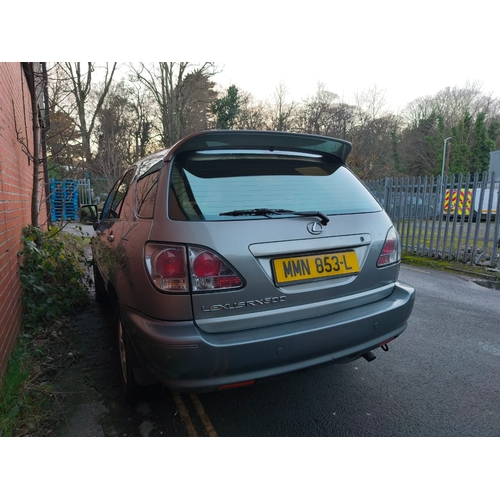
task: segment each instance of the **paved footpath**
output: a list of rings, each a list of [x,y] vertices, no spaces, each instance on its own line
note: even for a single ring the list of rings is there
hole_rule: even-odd
[[[96,235],[92,225],[76,222],[66,222],[63,228],[63,230],[79,236],[91,237]]]

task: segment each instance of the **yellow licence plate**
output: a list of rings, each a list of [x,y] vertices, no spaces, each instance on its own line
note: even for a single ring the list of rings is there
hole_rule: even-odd
[[[354,274],[359,272],[359,265],[355,251],[346,251],[342,252],[314,255],[277,259],[273,259],[273,265],[276,282],[278,284],[284,284],[301,282],[344,275]]]

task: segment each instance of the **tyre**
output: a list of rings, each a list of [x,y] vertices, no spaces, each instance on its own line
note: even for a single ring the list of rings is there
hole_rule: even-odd
[[[135,396],[137,396],[139,387],[134,376],[133,363],[133,351],[130,345],[130,343],[122,322],[119,306],[115,305],[115,324],[121,373],[121,378],[122,388],[127,401],[133,400]]]
[[[95,263],[93,265],[93,271],[95,291],[95,298],[98,303],[104,303],[108,301],[108,297],[106,288],[102,277]]]

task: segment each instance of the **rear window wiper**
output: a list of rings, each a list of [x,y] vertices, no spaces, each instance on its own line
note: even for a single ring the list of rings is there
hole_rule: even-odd
[[[257,216],[280,215],[286,214],[302,216],[309,217],[318,217],[323,225],[327,225],[330,220],[325,214],[319,211],[297,211],[282,209],[255,208],[257,209],[236,210],[222,213],[218,214],[221,216]]]

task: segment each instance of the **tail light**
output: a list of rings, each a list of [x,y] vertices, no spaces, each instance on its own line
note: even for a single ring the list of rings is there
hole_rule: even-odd
[[[387,234],[385,242],[377,262],[377,267],[382,267],[399,262],[401,258],[401,245],[399,236],[397,232],[394,227],[391,227]]]
[[[179,292],[189,292],[188,270],[185,247],[181,246],[171,246],[147,243],[146,245],[145,254],[146,267],[155,286],[162,291]]]
[[[239,288],[243,285],[243,281],[234,269],[224,259],[213,252],[203,248],[189,246],[188,249],[191,276],[191,284],[193,292],[216,290],[223,290]]]
[[[147,243],[145,250],[145,261],[148,272],[155,287],[162,291],[173,292],[184,292],[219,291],[239,288],[244,285],[242,278],[228,262],[216,253],[207,249],[193,246],[169,245],[153,243]]]

